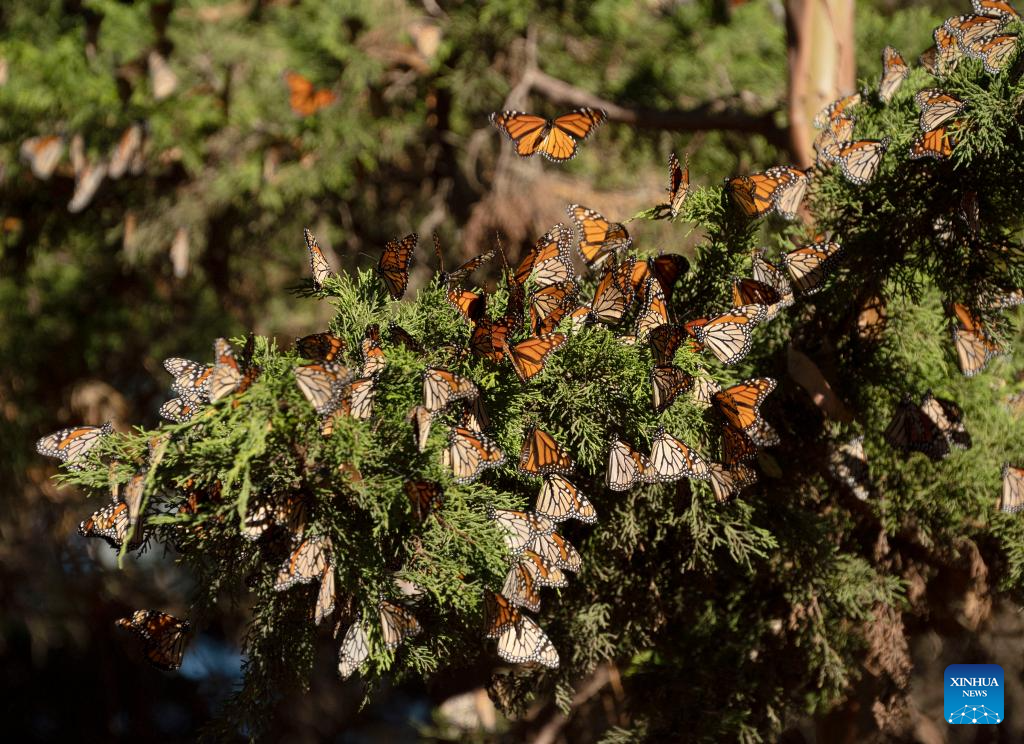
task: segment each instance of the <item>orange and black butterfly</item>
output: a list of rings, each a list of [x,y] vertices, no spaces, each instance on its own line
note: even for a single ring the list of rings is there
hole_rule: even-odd
[[[534,612],[540,611],[540,587],[560,587],[568,585],[568,580],[564,572],[557,567],[549,565],[534,551],[524,551],[508,571],[502,590],[502,594],[512,606],[524,608]]]
[[[679,159],[673,151],[669,158],[669,177],[668,200],[665,204],[659,205],[659,210],[663,213],[667,212],[671,218],[675,218],[679,213],[689,193],[690,179],[688,157],[685,158],[685,165],[681,165]]]
[[[572,280],[543,287],[532,294],[530,298],[530,327],[533,333],[542,337],[554,332],[562,320],[578,306],[578,285]]]
[[[123,488],[118,483],[111,488],[113,499],[112,503],[93,514],[79,524],[79,534],[85,537],[98,537],[104,540],[115,549],[120,549],[123,543],[127,541],[130,549],[134,549],[142,544],[145,538],[137,532],[139,521],[146,474],[144,471],[134,474]]]
[[[948,31],[954,35],[962,50],[966,50],[969,46],[999,33],[1007,24],[1009,19],[1004,16],[981,14],[971,14],[948,18],[943,25]]]
[[[570,248],[572,240],[572,231],[562,223],[558,223],[538,239],[528,251],[516,269],[512,282],[516,285],[523,286],[531,276],[540,287],[558,284],[573,280],[575,275],[570,254]]]
[[[947,126],[941,126],[935,129],[922,133],[913,141],[910,151],[910,159],[917,159],[926,158],[943,159],[947,158],[952,154],[955,143],[954,139],[948,130]]]
[[[485,591],[484,607],[485,627],[485,637],[498,639],[498,655],[504,660],[518,664],[538,664],[551,668],[558,668],[559,658],[557,651],[542,629],[531,619],[520,612],[503,595]]]
[[[611,442],[605,480],[606,485],[610,490],[623,491],[629,490],[638,483],[654,483],[660,479],[649,458],[620,439],[616,438]]]
[[[209,400],[209,385],[210,377],[213,371],[213,366],[201,364],[187,359],[174,357],[164,360],[163,366],[174,378],[171,389],[185,400],[194,403],[205,402]]]
[[[921,452],[937,462],[950,454],[952,445],[965,449],[970,447],[971,441],[963,422],[963,412],[955,402],[936,398],[929,392],[918,406],[907,396],[900,402],[892,419],[884,432],[885,439],[893,446],[906,452]]]
[[[156,667],[165,671],[172,671],[180,668],[184,652],[185,636],[192,628],[187,620],[182,621],[166,613],[153,610],[136,610],[131,617],[118,619],[115,624],[132,632],[142,638],[145,657]]]
[[[652,407],[656,413],[662,413],[670,407],[679,395],[689,391],[694,386],[694,378],[690,374],[671,364],[655,366],[651,372],[652,394]]]
[[[328,332],[324,332],[309,335],[296,339],[295,346],[299,355],[306,359],[322,362],[331,362],[346,351],[347,345],[344,340]]]
[[[762,173],[736,177],[727,180],[727,189],[736,203],[747,216],[758,217],[774,211],[785,219],[794,219],[805,194],[809,180],[808,172],[787,166],[776,166]]]
[[[304,238],[308,249],[310,260],[310,265],[314,287],[318,290],[322,289],[323,284],[332,273],[332,269],[316,239],[308,228],[304,228]]]
[[[507,341],[503,341],[504,349],[516,373],[523,382],[530,380],[544,369],[548,356],[565,342],[566,336],[560,333],[556,333],[543,337],[533,337],[509,347]]]
[[[36,442],[36,451],[43,456],[56,458],[74,468],[73,463],[84,456],[106,436],[112,434],[113,430],[112,424],[108,422],[101,427],[85,426],[66,428],[41,438]]]
[[[377,375],[387,367],[387,360],[382,348],[378,324],[369,324],[366,329],[365,335],[360,345],[360,353],[362,362],[361,373],[362,377],[369,377]]]
[[[404,486],[405,492],[410,501],[413,513],[419,521],[424,521],[430,514],[439,511],[443,504],[443,492],[440,484],[432,481],[407,481]]]
[[[919,126],[923,132],[935,129],[963,111],[966,107],[967,103],[939,89],[921,89],[914,97],[915,104],[921,111]]]
[[[505,320],[494,320],[485,316],[476,322],[469,343],[470,349],[476,355],[499,363],[504,359],[507,346],[507,337],[511,330],[509,322]]]
[[[667,365],[673,362],[677,351],[686,337],[685,332],[678,326],[670,324],[665,324],[652,330],[649,335],[648,339],[656,365]]]
[[[650,461],[655,473],[662,482],[671,482],[684,478],[706,480],[710,479],[710,471],[708,462],[692,448],[666,432],[663,427],[658,429],[653,439]]]
[[[902,83],[910,75],[910,69],[902,55],[894,47],[886,46],[883,50],[882,57],[883,67],[879,87],[879,97],[885,103],[889,103]]]
[[[734,306],[753,305],[763,305],[766,309],[765,321],[773,319],[784,305],[779,291],[765,283],[754,279],[745,278],[741,279],[734,279],[732,285],[732,300]]]
[[[450,432],[447,446],[443,453],[443,463],[452,469],[456,483],[468,483],[474,481],[487,469],[498,467],[505,462],[505,456],[497,444],[489,437],[481,432],[468,429],[464,427],[453,427]]]
[[[953,338],[959,368],[964,376],[972,377],[983,371],[992,358],[1007,351],[1003,347],[992,339],[983,324],[980,317],[965,306],[959,303],[952,303],[951,309],[956,321],[952,328]]]
[[[726,422],[722,429],[722,461],[727,467],[756,458],[758,447],[751,437]]]
[[[757,473],[748,466],[743,464],[737,464],[730,466],[717,463],[709,463],[710,486],[717,502],[721,503],[726,501],[745,487],[757,482]]]
[[[783,255],[782,262],[790,274],[793,286],[802,293],[807,295],[816,293],[821,289],[825,279],[836,261],[842,247],[838,243],[822,238],[812,243],[804,245]]]
[[[737,430],[751,436],[760,430],[763,420],[760,413],[760,406],[767,397],[776,387],[776,381],[771,378],[753,378],[724,389],[712,396],[712,403],[727,422]]]
[[[574,470],[575,464],[571,458],[560,446],[553,437],[534,425],[526,434],[522,448],[518,467],[521,473],[533,475],[568,475]]]
[[[851,116],[838,116],[828,120],[827,127],[818,134],[813,143],[819,163],[829,161],[825,151],[841,143],[852,141],[856,119]]]
[[[961,47],[967,56],[982,60],[986,71],[993,74],[1000,72],[1012,58],[1016,50],[1018,38],[1017,34],[1000,34],[983,38],[968,44],[961,43]]]
[[[425,348],[406,330],[401,326],[392,320],[388,326],[388,339],[391,344],[400,345],[409,351],[416,353],[423,353]]]
[[[963,54],[958,44],[956,36],[943,25],[935,28],[933,32],[934,46],[921,55],[919,60],[930,73],[938,77],[942,77],[954,70]]]
[[[680,277],[686,274],[689,268],[689,262],[687,258],[679,254],[662,254],[654,258],[636,262],[631,279],[632,285],[636,293],[642,295],[648,279],[652,277],[656,278],[666,298],[666,301],[670,301],[674,290],[674,286]]]
[[[602,322],[611,324],[618,323],[629,309],[634,299],[634,291],[631,279],[635,263],[635,258],[629,257],[619,265],[610,264],[605,266],[604,272],[595,292],[594,298],[590,305],[591,317]]]
[[[398,240],[387,242],[385,249],[379,260],[377,270],[391,298],[397,301],[403,297],[408,286],[409,278],[409,271],[418,239],[417,234],[413,233]]]
[[[707,348],[724,364],[731,365],[745,357],[751,348],[752,340],[752,329],[766,317],[767,309],[764,305],[755,304],[735,307],[720,315],[705,321],[691,321],[683,326],[689,330],[692,325],[692,332],[701,347]]]
[[[318,414],[323,416],[334,412],[345,389],[356,375],[339,362],[324,362],[295,367],[293,371],[299,388]]]
[[[648,279],[643,292],[643,303],[636,316],[635,329],[635,335],[638,340],[645,339],[650,332],[669,322],[667,300],[661,285],[657,279],[653,276]]]
[[[202,407],[201,402],[195,399],[191,399],[180,397],[174,397],[163,403],[159,410],[159,415],[163,418],[175,423],[183,423],[190,420]]]
[[[293,112],[302,117],[310,116],[333,103],[337,98],[336,94],[327,89],[317,89],[309,79],[298,73],[291,71],[285,73],[285,81],[289,89],[289,104]]]
[[[860,93],[856,93],[836,100],[831,103],[820,111],[814,118],[813,124],[816,128],[821,129],[827,127],[830,121],[841,117],[848,116],[846,110],[861,103],[862,97]]]
[[[785,308],[793,305],[794,301],[793,289],[785,273],[776,266],[765,259],[763,250],[756,250],[752,257],[752,272],[754,280],[770,287],[778,293],[780,298],[778,303],[780,308]],[[767,314],[774,316],[770,306]]]
[[[453,401],[474,399],[479,396],[479,390],[473,382],[464,376],[440,368],[426,368],[423,377],[423,404],[425,408],[433,417],[448,407]]]
[[[879,140],[838,141],[824,146],[821,151],[822,157],[826,160],[840,165],[844,177],[851,182],[858,185],[863,185],[871,181],[877,173],[884,155],[891,141],[887,137]]]
[[[576,486],[558,474],[545,477],[542,487],[535,504],[535,511],[555,522],[559,522],[572,518],[587,524],[591,524],[597,521],[596,511],[592,503],[580,492]]]
[[[513,142],[515,153],[521,157],[529,157],[539,153],[552,162],[564,162],[576,156],[578,142],[587,138],[607,117],[607,113],[602,110],[583,107],[551,120],[539,116],[517,111],[506,111],[489,115],[490,122]]]
[[[300,539],[293,543],[294,547],[289,556],[279,568],[273,587],[274,591],[285,591],[297,584],[311,582],[321,577],[329,561],[331,546],[329,538],[317,535]]]
[[[19,151],[22,160],[27,161],[35,177],[41,180],[48,180],[52,175],[64,154],[65,150],[65,143],[64,138],[58,135],[46,135],[29,138],[23,141]]]
[[[234,350],[229,342],[223,338],[216,339],[214,344],[215,362],[210,378],[209,389],[209,398],[211,402],[215,402],[229,395],[244,392],[253,383],[260,373],[259,368],[252,366],[249,362],[252,353],[251,346],[254,337],[250,336],[242,361],[236,358]]]
[[[998,506],[1001,512],[1016,513],[1024,510],[1024,468],[1012,466],[1007,462],[1002,467],[1002,491]]]
[[[435,232],[433,236],[435,257],[439,266],[441,282],[450,288],[452,284],[462,283],[474,271],[488,261],[492,259],[496,251],[493,249],[483,254],[478,255],[463,263],[451,272],[447,272],[444,267],[443,255],[438,237]]]
[[[972,0],[972,6],[976,14],[1001,17],[1011,19],[1020,17],[1019,13],[1009,3],[1004,0]]]
[[[346,416],[359,420],[369,420],[372,416],[376,390],[377,377],[373,376],[364,376],[350,381],[338,394],[334,410],[326,415],[321,425],[321,434],[325,436],[332,436],[336,419],[342,416]]]
[[[566,210],[572,219],[579,239],[577,249],[587,267],[593,270],[610,258],[631,247],[632,240],[622,223],[611,222],[595,210],[576,204],[570,204]]]

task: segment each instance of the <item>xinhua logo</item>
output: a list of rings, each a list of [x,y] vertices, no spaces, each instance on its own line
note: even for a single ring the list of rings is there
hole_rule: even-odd
[[[944,708],[946,722],[952,724],[999,724],[1004,718],[1004,674],[1001,666],[993,664],[955,664],[947,667],[944,676]]]

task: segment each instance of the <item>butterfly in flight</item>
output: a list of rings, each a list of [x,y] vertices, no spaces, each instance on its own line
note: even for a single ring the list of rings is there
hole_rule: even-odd
[[[379,260],[377,270],[389,294],[393,300],[399,300],[403,297],[408,286],[409,278],[409,273],[414,251],[418,242],[418,236],[413,232],[398,240],[387,241],[386,246]]]
[[[172,671],[179,668],[184,654],[186,634],[192,629],[188,620],[180,620],[169,614],[153,610],[136,610],[131,617],[117,619],[116,625],[126,629],[140,637],[143,643],[143,651],[147,659],[157,668],[166,671]]]
[[[327,89],[316,89],[312,82],[304,76],[296,72],[289,71],[284,74],[285,82],[289,90],[289,105],[294,113],[303,117],[307,117],[332,104],[337,98],[335,93]]]
[[[579,141],[586,139],[608,116],[603,110],[582,107],[551,120],[535,115],[517,111],[507,111],[490,114],[489,121],[512,141],[516,154],[525,158],[539,153],[552,162],[564,162],[576,156]]]

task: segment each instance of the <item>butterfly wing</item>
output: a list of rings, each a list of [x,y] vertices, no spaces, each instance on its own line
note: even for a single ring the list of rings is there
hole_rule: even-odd
[[[319,291],[326,280],[332,273],[331,267],[317,241],[315,237],[308,228],[304,228],[304,238],[309,252],[311,272],[314,286]]]
[[[730,365],[739,361],[749,352],[752,341],[752,330],[765,316],[768,310],[762,305],[747,305],[733,308],[727,312],[713,318],[695,329],[696,340],[708,349],[724,364]]]
[[[652,406],[656,413],[661,413],[668,409],[679,395],[688,391],[693,387],[694,377],[674,365],[658,365],[651,370],[652,396]]]
[[[886,46],[883,50],[882,57],[883,65],[879,88],[879,97],[885,103],[889,103],[901,84],[909,75],[910,69],[902,55],[894,47]]]
[[[783,255],[782,262],[788,271],[794,287],[804,294],[813,294],[820,291],[826,277],[833,266],[842,247],[837,243],[829,241],[821,241],[802,246]]]
[[[449,435],[448,445],[443,452],[444,463],[452,469],[456,483],[466,483],[474,481],[487,469],[498,467],[504,462],[505,456],[497,444],[489,437],[481,432],[468,429],[464,427],[453,427]]]
[[[504,660],[517,664],[534,663],[551,668],[557,668],[559,664],[558,652],[542,629],[532,619],[520,614],[516,620],[499,635],[497,648],[498,654]]]
[[[631,246],[632,240],[623,224],[608,221],[605,217],[595,210],[576,204],[572,204],[567,207],[567,212],[572,219],[578,236],[577,250],[585,263],[592,270],[600,266],[604,261]]]
[[[660,480],[668,482],[675,481],[684,478],[706,480],[710,478],[710,471],[708,462],[694,450],[684,443],[666,432],[663,427],[656,432],[653,440],[650,461],[654,471]]]
[[[41,438],[36,443],[36,451],[43,456],[57,458],[63,463],[70,463],[84,456],[101,441],[103,437],[113,432],[112,425],[108,423],[101,427],[85,426],[66,428]]]
[[[1002,492],[998,507],[1002,512],[1016,513],[1024,510],[1024,468],[1012,466],[1005,462],[1002,471]]]
[[[342,679],[346,679],[360,667],[369,657],[369,641],[367,633],[361,622],[356,622],[349,627],[339,648],[338,672]]]
[[[533,378],[543,370],[548,356],[565,342],[566,338],[565,334],[555,333],[545,337],[532,337],[510,348],[506,344],[505,350],[514,369],[521,380],[525,382]]]
[[[521,473],[533,475],[568,475],[574,470],[575,464],[569,455],[562,449],[551,435],[534,426],[526,434],[522,448],[518,467]]]
[[[551,124],[548,120],[542,117],[517,111],[505,111],[498,113],[492,113],[489,118],[491,124],[508,137],[513,143],[517,155],[521,157],[529,157],[537,153],[546,136]]]
[[[536,512],[549,518],[556,523],[572,518],[587,524],[591,524],[597,521],[596,510],[591,502],[580,492],[576,486],[558,474],[546,476],[535,505]]]

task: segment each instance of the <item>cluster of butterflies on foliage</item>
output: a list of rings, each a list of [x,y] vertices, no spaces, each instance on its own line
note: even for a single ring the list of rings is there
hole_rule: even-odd
[[[709,378],[693,376],[673,364],[678,348],[709,352],[725,365],[737,363],[750,351],[753,329],[793,304],[795,296],[819,292],[841,252],[840,244],[821,236],[780,256],[785,271],[754,252],[751,277],[733,281],[731,307],[717,315],[676,324],[668,312],[675,283],[689,268],[684,256],[669,254],[645,260],[623,255],[633,244],[626,227],[575,203],[567,208],[574,227],[558,224],[539,239],[514,270],[504,264],[509,297],[500,318],[486,313],[490,295],[464,286],[470,274],[495,256],[493,250],[445,272],[436,236],[434,248],[448,302],[472,328],[467,352],[499,364],[507,361],[524,384],[535,377],[568,337],[557,329],[600,323],[616,327],[632,315],[632,333],[619,336],[625,344],[649,343],[652,352],[651,407],[660,415],[683,394],[716,410],[722,421],[721,463],[711,461],[661,427],[655,432],[649,456],[617,437],[609,443],[605,484],[612,491],[688,478],[707,481],[720,503],[758,479],[747,462],[780,439],[759,410],[777,383],[771,378],[754,378],[724,389]],[[489,509],[489,515],[502,529],[512,562],[500,592],[484,590],[485,636],[497,640],[498,656],[513,663],[559,666],[558,652],[540,626],[523,611],[539,612],[541,587],[562,587],[581,566],[580,553],[555,530],[567,518],[591,524],[598,519],[593,503],[569,480],[576,464],[554,437],[533,425],[525,435],[518,470],[542,480],[532,511]],[[297,353],[310,362],[293,368],[297,386],[321,419],[321,433],[329,437],[339,416],[370,420],[378,381],[387,364],[378,325],[370,325],[362,341],[357,365],[346,363],[346,342],[327,332],[297,339]],[[475,382],[450,370],[430,366],[423,373],[423,399],[408,414],[416,446],[423,452],[433,422],[456,404],[459,411],[441,455],[457,483],[470,483],[507,460],[497,442],[487,434],[490,422]],[[225,339],[215,340],[213,365],[177,358],[165,360],[176,396],[161,406],[161,415],[174,422],[187,422],[206,405],[243,392],[258,378],[250,341],[239,356]],[[274,524],[291,525],[296,545],[276,576],[275,591],[319,581],[314,620],[318,625],[335,610],[335,573],[329,537],[302,535],[302,505],[259,506],[246,520],[243,533],[255,540]],[[952,18],[935,32],[936,51],[921,60],[942,75],[962,56],[980,56],[991,73],[1001,68],[1014,45],[997,31],[1018,14],[1005,3],[974,0],[977,15]],[[884,434],[892,445],[939,459],[971,444],[959,406],[927,393],[919,404],[905,397]],[[520,157],[541,154],[556,163],[574,157],[578,146],[607,116],[586,107],[552,120],[512,111],[492,115],[491,121],[512,140]],[[874,177],[888,142],[850,139],[855,119],[847,112],[860,101],[860,94],[833,102],[816,120],[824,130],[816,142],[820,160],[838,164],[848,179],[861,185]],[[811,171],[779,167],[727,180],[727,190],[745,215],[796,217]],[[112,502],[80,524],[80,534],[135,548],[145,539],[139,534],[146,470],[141,470],[123,488],[111,478]],[[155,610],[140,610],[117,623],[141,636],[148,659],[163,670],[179,667],[190,623]],[[912,146],[912,157],[948,157],[953,143],[944,125],[968,105],[936,89],[917,93],[923,133]],[[975,311],[954,302],[954,342],[961,371],[975,375],[1001,350]],[[36,450],[72,466],[113,429],[108,425],[67,428],[39,440]],[[414,234],[387,243],[376,269],[392,300],[404,297],[418,237]],[[423,630],[413,614],[400,604],[381,597],[376,607],[380,638],[390,651]],[[347,628],[339,648],[339,674],[347,678],[369,658],[372,624],[365,616]],[[867,461],[858,438],[832,451],[832,472],[864,498]],[[411,481],[404,486],[414,513],[423,521],[443,506],[443,488],[437,482]],[[656,209],[657,216],[677,216],[689,192],[689,171],[671,155],[669,200]],[[1004,465],[1000,510],[1024,511],[1024,468]],[[887,47],[879,95],[887,102],[910,71],[900,55]],[[315,288],[321,289],[333,271],[313,234],[304,231]],[[601,273],[593,296],[584,299],[571,257],[573,246],[589,270]],[[423,347],[405,330],[392,323],[388,340],[422,353]],[[159,462],[168,440],[166,435],[151,440],[149,469]],[[1024,301],[1019,290],[996,300],[993,307],[1008,307]]]

